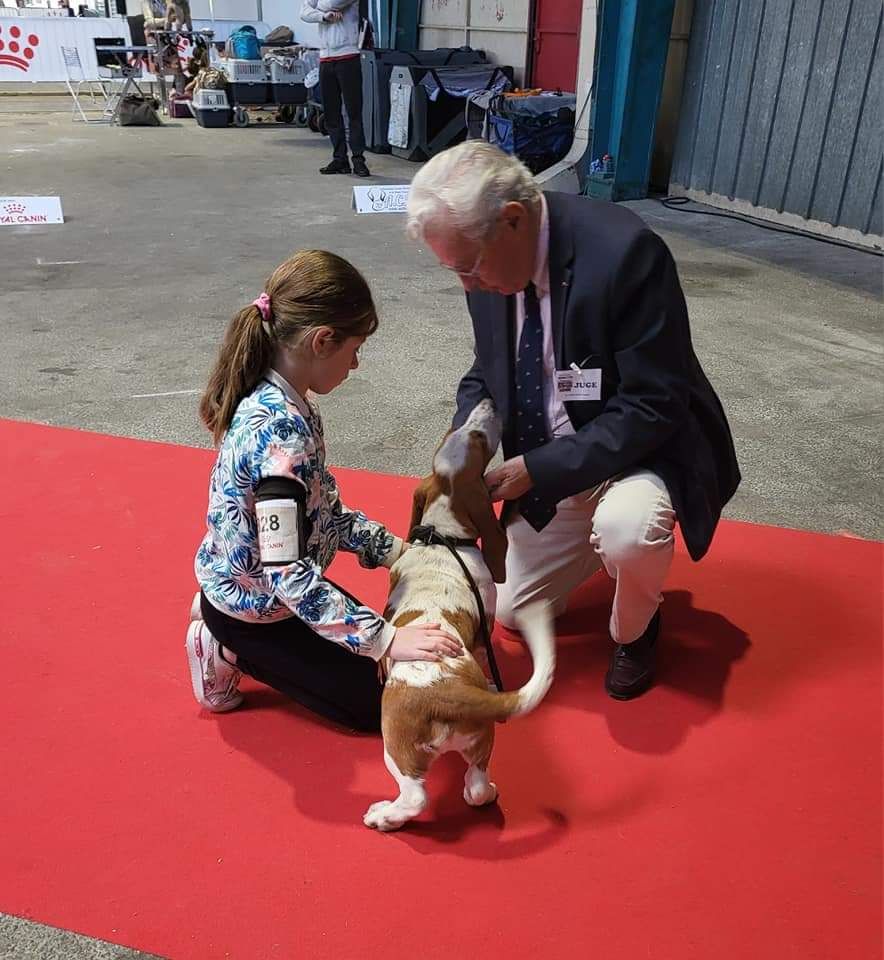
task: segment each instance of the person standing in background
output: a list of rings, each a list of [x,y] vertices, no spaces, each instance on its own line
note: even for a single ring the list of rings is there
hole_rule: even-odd
[[[362,122],[363,97],[360,52],[360,20],[358,0],[302,0],[301,21],[318,24],[320,43],[320,62],[319,81],[326,125],[333,149],[333,160],[319,171],[323,174],[354,174],[359,177],[369,177],[370,173],[364,158],[365,140]],[[347,140],[342,113],[342,103],[346,108],[349,125],[349,146],[352,157],[352,169],[348,156]]]

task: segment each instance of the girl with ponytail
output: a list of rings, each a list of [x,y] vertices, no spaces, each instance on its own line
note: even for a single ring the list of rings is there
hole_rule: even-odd
[[[330,393],[359,365],[358,350],[379,325],[371,293],[362,275],[347,261],[327,251],[300,251],[273,272],[260,296],[231,320],[200,404],[200,414],[219,450],[210,480],[207,531],[196,556],[195,569],[200,588],[194,599],[186,647],[194,694],[200,705],[213,712],[230,711],[243,702],[237,688],[242,672],[277,689],[321,715],[356,729],[379,729],[381,691],[376,662],[384,655],[396,660],[432,660],[459,654],[461,647],[436,624],[395,627],[324,576],[338,549],[355,553],[364,567],[391,566],[408,545],[381,526],[342,504],[334,478],[326,466],[322,420],[313,395]]]

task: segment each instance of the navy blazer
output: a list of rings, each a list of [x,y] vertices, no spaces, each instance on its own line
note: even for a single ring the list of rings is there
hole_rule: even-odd
[[[723,409],[693,350],[685,301],[672,256],[662,240],[633,212],[616,204],[548,191],[550,243],[549,266],[552,325],[557,370],[571,365],[602,369],[601,400],[567,402],[564,407],[577,433],[554,439],[524,456],[537,493],[552,504],[624,473],[648,468],[666,482],[689,554],[697,561],[707,552],[722,509],[738,487],[740,475],[730,430]],[[454,427],[460,426],[480,399],[490,396],[503,419],[503,454],[507,459],[516,455],[514,380],[515,297],[474,290],[467,297],[475,335],[475,362],[459,384]]]

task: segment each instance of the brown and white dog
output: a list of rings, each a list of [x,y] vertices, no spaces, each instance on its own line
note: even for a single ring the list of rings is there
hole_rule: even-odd
[[[420,484],[414,496],[410,530],[419,524],[433,525],[438,533],[456,539],[481,538],[482,548],[461,545],[456,548],[476,583],[485,609],[478,610],[474,595],[460,565],[446,546],[413,544],[391,568],[391,590],[385,617],[397,626],[418,622],[437,622],[463,644],[464,656],[433,660],[390,663],[381,709],[386,766],[400,789],[396,800],[373,803],[363,817],[365,825],[383,831],[395,830],[422,812],[426,805],[425,777],[434,760],[443,752],[459,752],[467,762],[464,800],[475,807],[495,801],[497,786],[487,777],[496,723],[533,710],[545,696],[553,679],[555,655],[552,621],[546,604],[524,610],[518,622],[535,664],[530,681],[515,693],[491,691],[477,659],[481,646],[480,618],[485,617],[490,635],[496,602],[496,584],[505,578],[506,536],[494,513],[482,476],[500,441],[500,423],[491,401],[479,402],[463,427],[448,434],[434,456],[433,473]]]

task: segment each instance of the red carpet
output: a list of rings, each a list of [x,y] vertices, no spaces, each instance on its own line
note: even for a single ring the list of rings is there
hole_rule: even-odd
[[[499,958],[632,960],[872,958],[881,955],[881,545],[739,523],[724,523],[709,558],[696,566],[680,551],[665,595],[663,663],[659,686],[636,703],[616,703],[603,694],[609,585],[593,580],[562,623],[559,673],[549,700],[534,716],[500,727],[493,765],[501,806],[476,813],[460,799],[461,766],[451,757],[434,769],[431,809],[408,831],[383,837],[360,825],[365,806],[391,793],[378,739],[348,735],[315,721],[275,693],[248,683],[249,708],[220,718],[202,714],[191,698],[183,644],[211,453],[0,420],[0,525],[7,545],[0,645],[3,654],[0,910],[173,957],[332,960]],[[344,498],[401,531],[407,519],[411,480],[341,470]],[[333,573],[369,601],[381,605],[386,574],[361,571],[348,557]],[[514,685],[528,670],[519,645],[500,644],[503,676]]]

